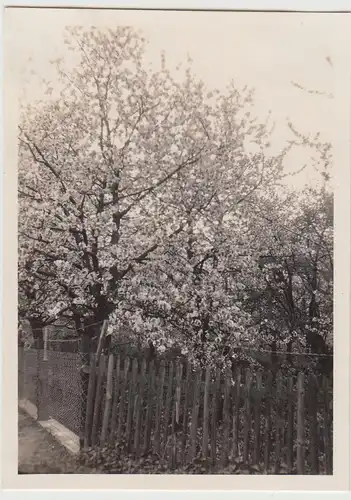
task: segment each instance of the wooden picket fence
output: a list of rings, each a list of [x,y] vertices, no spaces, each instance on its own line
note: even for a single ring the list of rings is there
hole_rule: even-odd
[[[107,358],[102,354],[97,365],[95,355],[91,355],[90,370],[84,429],[84,447],[98,446],[102,448],[109,444],[123,443],[136,458],[151,452],[174,468],[188,463],[199,456],[216,466],[224,467],[234,459],[246,464],[256,464],[263,473],[312,474],[332,474],[332,388],[329,380],[300,372],[294,375],[279,372],[274,376],[269,372],[252,373],[239,367],[234,371],[223,372],[211,369],[195,369],[188,363],[173,360],[166,362],[143,360],[111,355]]]

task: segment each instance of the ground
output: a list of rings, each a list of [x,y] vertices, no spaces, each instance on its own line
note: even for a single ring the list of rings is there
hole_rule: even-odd
[[[62,446],[46,431],[42,428],[30,417],[23,412],[19,410],[18,431],[18,470],[19,474],[38,474],[43,473],[49,474],[66,473],[73,472],[76,462],[75,458],[68,453],[66,449]]]

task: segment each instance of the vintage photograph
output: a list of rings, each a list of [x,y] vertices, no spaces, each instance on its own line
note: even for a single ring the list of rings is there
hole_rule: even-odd
[[[333,475],[333,376],[334,176],[333,145],[336,116],[335,44],[328,43],[328,20],[324,15],[257,12],[201,12],[173,17],[171,12],[163,24],[149,21],[125,24],[114,10],[107,23],[74,24],[61,23],[52,10],[51,22],[28,27],[26,41],[21,45],[18,144],[18,474]]]

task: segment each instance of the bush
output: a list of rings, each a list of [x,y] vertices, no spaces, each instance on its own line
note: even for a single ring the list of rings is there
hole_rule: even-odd
[[[88,449],[82,452],[79,459],[80,467],[90,470],[90,473],[109,474],[238,474],[264,474],[263,467],[255,464],[245,464],[241,459],[230,459],[228,465],[224,468],[218,464],[213,465],[210,460],[204,459],[200,453],[191,462],[181,466],[173,467],[169,460],[165,460],[157,454],[150,452],[139,457],[127,452],[127,446],[125,442],[122,442],[117,445],[110,445],[103,448],[96,447]]]

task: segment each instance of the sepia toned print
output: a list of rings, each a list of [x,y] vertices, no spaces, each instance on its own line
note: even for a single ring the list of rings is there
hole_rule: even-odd
[[[191,23],[184,24],[184,38],[175,49],[177,27],[142,24],[61,25],[41,53],[26,53],[28,66],[23,66],[18,133],[18,474],[292,475],[329,476],[334,474],[334,151],[333,118],[335,94],[333,75],[336,59],[331,47],[314,44],[283,53],[272,44],[274,23],[262,18],[262,34],[247,46],[238,44],[239,34],[233,35],[230,25],[199,28],[197,42],[190,42]],[[249,12],[242,18],[242,40],[248,39],[260,21],[250,23]],[[303,34],[310,29],[293,22],[284,40]],[[219,53],[227,52],[225,69],[215,63]],[[320,68],[324,78],[314,80],[314,64]],[[214,44],[205,41],[210,34]]]

